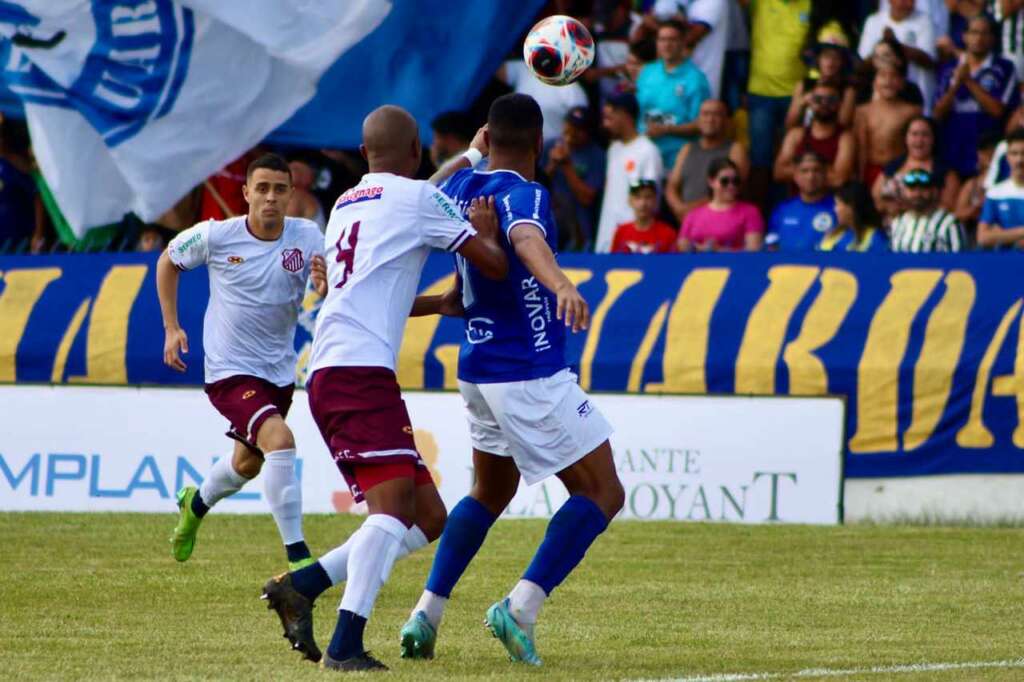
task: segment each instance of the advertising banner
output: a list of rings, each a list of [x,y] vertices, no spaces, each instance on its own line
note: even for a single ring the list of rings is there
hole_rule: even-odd
[[[617,429],[612,438],[616,466],[627,495],[621,518],[765,523],[788,522],[827,524],[841,521],[843,401],[835,398],[764,398],[599,395],[593,401]],[[86,387],[7,385],[0,388],[0,510],[127,511],[174,512],[176,489],[200,482],[216,457],[229,456],[234,443],[222,435],[228,426],[199,389]],[[460,395],[448,392],[413,392],[406,395],[417,444],[449,508],[468,492],[472,481],[471,444]],[[305,512],[359,512],[312,421],[304,391],[298,391],[288,421],[297,439]],[[507,511],[509,517],[550,517],[568,497],[556,478],[531,487],[522,486]],[[259,477],[217,507],[220,512],[266,513]]]

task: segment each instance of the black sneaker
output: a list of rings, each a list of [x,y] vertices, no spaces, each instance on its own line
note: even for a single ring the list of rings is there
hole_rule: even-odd
[[[286,573],[269,580],[264,586],[261,598],[268,602],[268,609],[276,610],[284,630],[284,637],[288,639],[293,649],[302,653],[305,659],[315,662],[321,661],[322,655],[315,641],[313,631],[312,602],[292,587],[290,574]]]
[[[329,654],[324,655],[321,662],[321,667],[325,669],[334,670],[342,672],[373,671],[388,671],[388,667],[372,656],[367,650],[361,654],[339,661],[331,658]]]

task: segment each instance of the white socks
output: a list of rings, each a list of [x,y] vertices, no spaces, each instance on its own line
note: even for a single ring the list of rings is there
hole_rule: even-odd
[[[346,544],[351,544],[347,565],[348,573],[344,594],[339,608],[356,614],[364,618],[369,618],[377,595],[386,580],[401,549],[407,530],[406,526],[396,518],[385,514],[374,514],[369,516],[361,527],[354,533]]]
[[[202,500],[207,506],[212,508],[218,501],[237,492],[250,480],[242,476],[235,471],[232,464],[232,455],[228,454],[217,460],[200,486],[199,490]]]
[[[543,589],[537,584],[521,578],[509,595],[510,603],[509,608],[511,613],[517,622],[523,625],[531,626],[536,623],[539,611],[547,596]]]
[[[412,612],[413,616],[417,611],[423,611],[431,625],[436,631],[439,627],[448,599],[435,594],[425,589]]]
[[[355,532],[345,543],[320,557],[319,561],[330,578],[333,586],[346,580],[348,573],[348,560],[355,537]],[[429,544],[428,540],[420,528],[414,525],[405,532],[396,560],[401,558]]]
[[[284,545],[288,545],[303,541],[302,522],[302,498],[301,485],[295,472],[296,450],[292,449],[280,450],[265,453],[263,471],[265,496],[280,533]]]

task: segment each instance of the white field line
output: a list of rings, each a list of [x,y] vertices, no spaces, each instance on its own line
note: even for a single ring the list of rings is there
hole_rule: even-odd
[[[808,669],[792,672],[730,673],[673,678],[664,682],[754,682],[764,680],[773,680],[828,677],[845,677],[857,675],[886,674],[904,674],[961,670],[1001,669],[1024,668],[1024,658],[1006,660],[951,663],[925,663],[845,669]]]

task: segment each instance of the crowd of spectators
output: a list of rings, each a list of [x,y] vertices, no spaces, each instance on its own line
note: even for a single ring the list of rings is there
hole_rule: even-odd
[[[1024,248],[1024,0],[551,0],[544,12],[575,15],[587,24],[596,40],[596,61],[580,80],[563,88],[544,85],[513,54],[471,109],[440,114],[433,122],[429,159],[424,160],[423,175],[466,148],[494,95],[509,89],[533,95],[544,113],[544,148],[537,179],[550,188],[563,251],[646,253],[781,250],[925,252]],[[0,123],[0,250],[52,251],[68,231],[56,202],[33,163],[27,131],[19,121]],[[151,225],[127,217],[106,244],[115,248],[159,250],[174,233],[204,218],[220,218],[245,212],[241,190],[246,162],[260,148],[226,166]],[[296,190],[287,212],[323,224],[335,197],[359,179],[365,167],[356,151],[278,149],[289,158]]]

